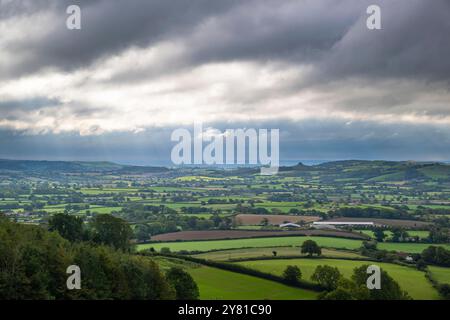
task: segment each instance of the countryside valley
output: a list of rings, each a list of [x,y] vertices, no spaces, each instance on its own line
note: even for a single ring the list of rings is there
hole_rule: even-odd
[[[203,167],[181,167],[173,168],[132,166],[106,162],[77,162],[0,160],[0,294],[1,298],[88,299],[412,299],[438,300],[450,298],[450,165],[441,163],[372,161],[335,161],[310,166],[299,163],[294,166],[281,167],[276,176],[262,176],[256,167],[225,168]],[[73,263],[79,265],[82,273],[82,289],[71,291],[65,290],[66,268]],[[370,291],[365,286],[367,265],[378,265],[382,271],[382,290]]]

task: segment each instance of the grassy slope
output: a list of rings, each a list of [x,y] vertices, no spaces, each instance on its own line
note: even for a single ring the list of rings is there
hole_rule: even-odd
[[[383,250],[394,251],[398,251],[412,253],[420,253],[425,249],[432,245],[436,246],[436,244],[416,243],[379,243],[378,245],[378,249]],[[450,244],[440,244],[438,245],[448,249],[446,250],[450,250]]]
[[[277,300],[298,300],[302,299],[315,300],[318,294],[312,291],[291,287],[275,282],[237,273],[199,265],[198,264],[174,258],[156,257],[151,258],[157,262],[161,269],[166,270],[174,266],[181,267],[191,274],[199,288],[201,300],[220,300],[229,299],[252,300],[262,300],[266,299]]]
[[[450,268],[439,267],[435,266],[429,266],[428,268],[431,273],[432,277],[441,284],[450,284]]]
[[[205,251],[226,249],[267,247],[284,246],[300,246],[306,240],[310,239],[315,241],[322,247],[349,249],[358,249],[361,245],[363,241],[339,238],[325,237],[309,237],[296,236],[292,237],[276,237],[258,238],[244,239],[222,240],[200,241],[170,242],[153,243],[149,244],[138,245],[138,250],[148,249],[152,247],[158,250],[164,247],[168,247],[173,251],[187,250]],[[416,243],[379,243],[378,248],[393,251],[399,251],[413,253],[420,253],[431,244]],[[450,244],[443,244],[444,247],[450,250]]]
[[[409,230],[407,231],[409,235],[409,236],[413,237],[414,236],[418,236],[418,237],[423,239],[428,237],[429,233],[429,231],[427,231],[421,230],[423,231],[415,230]],[[374,232],[371,230],[360,230],[360,232],[369,236],[372,238],[376,238],[374,236]],[[391,238],[392,236],[392,232],[390,231],[386,231],[384,232],[387,237],[385,240]]]
[[[266,260],[239,262],[239,264],[262,271],[280,275],[282,274],[287,265],[297,265],[301,269],[304,280],[309,280],[315,269],[319,265],[328,265],[337,267],[345,277],[350,277],[355,267],[365,264],[375,264],[371,262],[329,259],[290,259],[288,260]],[[400,285],[404,289],[415,299],[439,299],[439,295],[426,278],[424,273],[414,269],[393,264],[381,263],[375,263],[390,274]]]
[[[316,299],[317,293],[310,291],[291,287],[275,282],[233,272],[207,267],[198,267],[200,268],[190,269],[188,271],[198,284],[200,292],[200,298],[203,300],[213,300],[217,299],[222,300],[228,299],[257,300],[271,299],[269,300],[298,300],[303,299],[312,300]]]
[[[276,251],[278,256],[300,256],[300,247],[270,247],[268,248],[257,248],[237,249],[231,250],[215,251],[194,255],[194,257],[204,259],[220,261],[225,261],[231,259],[251,258],[268,257],[272,257],[273,255],[272,251]],[[326,249],[322,249],[322,255],[328,257],[336,257],[359,258],[363,257],[353,252],[347,251],[341,251]]]
[[[309,237],[296,236],[292,237],[273,237],[244,239],[223,240],[201,241],[171,242],[146,244],[138,246],[138,251],[152,247],[158,250],[164,247],[168,247],[173,251],[187,250],[192,251],[194,250],[203,251],[251,247],[291,246],[295,245],[298,246],[308,239],[316,241],[321,246],[339,248],[356,249],[360,247],[362,242],[358,240],[352,240],[339,238],[321,237]]]

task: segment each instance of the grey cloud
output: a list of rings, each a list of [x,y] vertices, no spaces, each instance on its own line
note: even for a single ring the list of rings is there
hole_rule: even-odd
[[[443,126],[417,126],[413,127],[400,124],[379,124],[371,122],[355,122],[350,124],[338,121],[305,121],[295,122],[287,120],[283,121],[276,121],[253,123],[253,128],[279,128],[281,133],[280,142],[280,156],[282,161],[353,159],[368,159],[444,161],[450,159],[450,128]],[[35,136],[0,129],[0,158],[68,160],[109,160],[123,163],[171,165],[170,158],[171,147],[176,143],[170,141],[170,134],[174,128],[150,128],[144,132],[134,134],[117,132],[98,136],[81,136],[73,134],[46,134]],[[220,130],[249,127],[248,123],[236,123],[210,123],[209,125]],[[185,127],[191,131],[191,127]]]
[[[430,81],[449,80],[450,70],[450,40],[450,3],[445,0],[400,0],[396,1],[380,0],[337,0],[261,1],[251,0],[245,1],[229,0],[219,1],[197,0],[188,1],[142,0],[120,1],[93,0],[89,1],[21,0],[6,3],[3,10],[10,18],[21,13],[31,14],[37,10],[58,12],[62,19],[53,22],[49,32],[35,41],[11,44],[13,50],[30,52],[29,58],[18,66],[16,71],[20,74],[37,71],[45,67],[53,66],[66,70],[77,69],[99,59],[114,55],[133,46],[144,47],[163,41],[181,41],[186,47],[186,54],[162,67],[153,66],[134,75],[138,77],[158,76],[173,69],[186,68],[210,62],[249,60],[254,61],[276,61],[294,66],[305,64],[313,65],[315,72],[310,84],[350,77],[419,77]],[[72,3],[81,4],[83,17],[83,30],[78,33],[65,29],[65,8]],[[369,31],[365,25],[366,14],[365,9],[375,2],[382,7],[383,31]],[[133,74],[123,74],[118,77],[125,81],[132,80]]]
[[[21,52],[30,51],[30,58],[23,62],[17,71],[20,75],[27,72],[35,72],[46,67],[55,67],[65,70],[73,70],[87,65],[100,58],[113,55],[133,46],[144,47],[167,38],[174,34],[183,34],[208,17],[225,11],[238,0],[217,1],[199,0],[186,1],[180,0],[167,1],[163,0],[134,0],[124,1],[114,0],[74,1],[66,0],[60,1],[48,0],[39,2],[40,5],[30,5],[31,1],[22,0],[17,8],[15,2],[6,4],[6,11],[15,13],[19,15],[21,8],[28,16],[38,11],[49,10],[61,18],[53,21],[47,34],[42,35],[43,37],[30,42],[20,42],[10,45],[11,49]],[[67,16],[66,11],[67,5],[79,4],[82,10],[82,31],[69,31],[65,26]]]
[[[419,0],[409,0],[391,1],[378,1],[382,10],[382,30],[370,31],[365,27],[365,19],[360,19],[334,47],[330,50],[325,58],[318,66],[318,75],[319,81],[339,80],[344,77],[403,78],[422,79],[428,81],[444,81],[448,83],[450,79],[450,35],[450,2],[446,0],[427,1]]]
[[[402,81],[421,81],[423,90],[449,87],[450,77],[450,24],[450,2],[443,0],[430,2],[422,0],[375,1],[365,0],[314,1],[245,1],[210,19],[205,19],[186,33],[172,36],[186,47],[186,51],[174,61],[167,61],[141,69],[116,74],[112,82],[144,81],[211,62],[236,61],[251,61],[259,63],[276,63],[285,68],[311,67],[311,73],[305,78],[278,86],[269,92],[255,94],[245,99],[252,103],[280,95],[296,93],[334,82],[340,86],[345,79],[359,79],[373,81],[375,85],[386,80],[395,79]],[[380,4],[382,11],[382,30],[369,31],[366,26],[366,7],[374,3]],[[408,97],[396,98],[394,93],[387,92],[389,97],[380,98],[378,103],[372,102],[373,107],[396,106],[397,101],[407,103]],[[427,87],[431,83],[435,83],[435,87]],[[422,106],[425,110],[430,106]]]
[[[44,108],[54,108],[62,104],[58,99],[49,99],[45,97],[36,97],[31,99],[15,100],[2,100],[0,96],[0,111],[2,119],[15,120],[25,116],[29,113],[38,111]]]

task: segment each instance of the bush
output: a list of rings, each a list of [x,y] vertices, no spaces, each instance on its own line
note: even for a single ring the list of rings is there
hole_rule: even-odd
[[[311,240],[308,240],[304,241],[301,247],[301,253],[303,254],[307,254],[310,256],[314,255],[312,254],[317,254],[319,257],[321,254],[321,249],[317,243],[315,241]]]
[[[283,277],[286,281],[290,283],[297,284],[301,278],[302,274],[300,270],[297,266],[293,266],[289,265],[290,266],[287,266],[283,273]]]
[[[443,284],[438,286],[438,290],[440,294],[444,299],[449,300],[450,300],[450,285],[448,284]]]
[[[162,247],[160,250],[160,253],[163,254],[170,254],[171,252],[170,248],[166,247]]]
[[[324,287],[328,290],[333,290],[337,288],[339,279],[341,278],[341,275],[338,269],[339,268],[329,266],[327,265],[320,265],[316,267],[315,271],[312,276],[311,279]]]

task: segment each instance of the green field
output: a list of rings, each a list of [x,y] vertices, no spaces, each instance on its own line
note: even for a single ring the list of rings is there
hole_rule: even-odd
[[[407,230],[408,234],[412,237],[417,236],[422,239],[424,239],[428,237],[429,233],[429,231],[421,230],[423,231],[417,230]],[[375,238],[374,236],[374,232],[371,230],[358,230],[361,232],[371,237],[371,238]],[[393,233],[390,231],[385,231],[384,233],[387,237],[384,239],[387,240],[391,238]]]
[[[205,266],[179,259],[174,258],[154,257],[153,259],[160,267],[163,271],[175,266],[180,267],[187,271],[194,278],[199,288],[201,300],[223,300],[230,299],[253,300],[315,300],[318,293],[313,291],[296,288],[284,285],[276,282],[242,274],[219,269]]]
[[[432,276],[432,278],[441,284],[450,284],[450,268],[439,267],[435,266],[428,266],[428,270],[429,270]]]
[[[321,246],[335,248],[356,249],[360,247],[363,241],[339,238],[323,237],[315,237],[295,236],[293,237],[274,237],[258,238],[244,239],[222,240],[200,241],[172,242],[151,243],[149,244],[138,245],[138,250],[144,250],[152,247],[156,250],[159,250],[164,247],[168,247],[174,252],[183,250],[194,251],[205,251],[226,249],[243,248],[287,246],[299,246],[306,240],[314,240]]]
[[[238,249],[218,251],[214,251],[193,255],[194,257],[203,259],[220,261],[224,261],[232,259],[243,259],[265,257],[273,257],[273,251],[277,251],[277,256],[299,256],[301,255],[299,247],[269,247],[267,248],[256,248]],[[322,249],[322,256],[329,257],[361,258],[363,257],[358,254],[351,251],[344,251],[328,249]]]
[[[415,243],[390,243],[384,242],[378,244],[378,249],[383,250],[393,251],[397,251],[411,253],[420,253],[425,249],[432,245],[437,246],[441,246],[447,249],[448,250],[450,250],[450,244],[437,244]]]
[[[433,288],[431,284],[426,278],[424,273],[412,268],[393,264],[365,261],[340,260],[334,259],[287,259],[283,260],[263,260],[239,262],[237,263],[250,268],[278,275],[282,274],[287,265],[297,265],[300,269],[303,275],[303,279],[309,280],[315,269],[319,265],[330,265],[338,268],[345,277],[350,277],[354,268],[366,264],[376,264],[389,273],[400,285],[406,291],[415,299],[439,299],[438,292]]]
[[[295,236],[291,237],[272,237],[244,239],[221,240],[201,241],[169,242],[154,243],[138,245],[136,249],[141,250],[153,247],[156,251],[164,247],[168,247],[174,252],[183,250],[192,251],[205,251],[229,249],[247,248],[274,247],[300,246],[304,241],[309,239],[317,242],[319,246],[331,248],[346,249],[354,250],[361,247],[363,241],[340,238],[326,237],[316,237]],[[420,253],[431,244],[419,243],[379,243],[377,247],[381,250],[396,251],[411,253]],[[438,244],[442,246],[450,250],[450,244]]]
[[[317,296],[316,292],[291,287],[275,282],[250,276],[224,270],[202,266],[202,267],[187,270],[192,276],[198,285],[200,293],[200,299],[205,300],[225,300],[229,299],[256,300],[263,300],[267,299],[274,300],[314,300]]]

